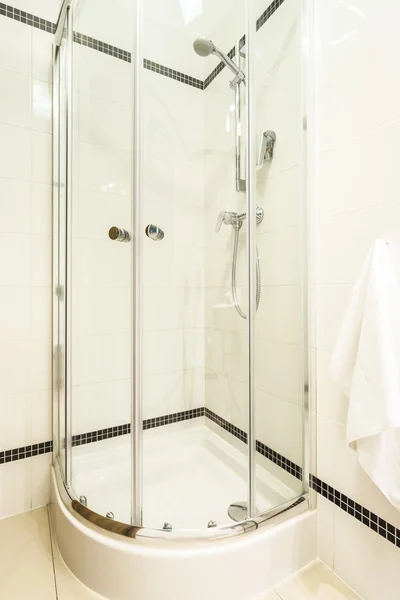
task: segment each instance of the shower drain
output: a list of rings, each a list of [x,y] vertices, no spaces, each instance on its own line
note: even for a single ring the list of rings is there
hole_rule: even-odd
[[[229,506],[228,510],[228,514],[231,519],[236,522],[240,522],[245,520],[248,515],[248,506],[247,502],[243,501],[236,501]],[[257,508],[256,510],[257,514],[259,512]]]

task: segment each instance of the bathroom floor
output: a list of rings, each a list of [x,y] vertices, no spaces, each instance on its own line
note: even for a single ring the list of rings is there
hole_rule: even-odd
[[[0,599],[8,600],[100,600],[100,596],[92,592],[78,581],[64,564],[51,533],[47,507],[39,509],[0,521]],[[267,594],[262,600],[363,600],[320,562],[318,560]]]
[[[232,523],[227,512],[231,503],[247,499],[247,446],[240,442],[230,443],[207,426],[202,418],[145,431],[143,449],[143,522],[146,527],[160,529],[166,521],[174,528],[185,529],[205,528],[210,520],[220,525]],[[73,448],[72,463],[72,486],[77,497],[85,496],[89,507],[103,515],[111,511],[117,521],[130,522],[131,466],[131,438],[127,435]],[[277,506],[296,497],[299,493],[258,464],[256,470],[257,507],[261,512]]]

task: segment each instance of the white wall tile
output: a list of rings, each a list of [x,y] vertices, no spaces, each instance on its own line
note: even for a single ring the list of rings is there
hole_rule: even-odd
[[[331,569],[334,570],[334,566],[335,520],[335,506],[328,500],[321,496],[318,496],[317,504],[318,532],[318,558]]]
[[[52,53],[53,35],[35,28],[32,31],[32,76],[34,79],[41,80],[45,82],[52,82]]]
[[[32,215],[32,234],[39,234],[49,236],[52,234],[52,186],[39,183],[32,183],[32,205],[31,209]]]
[[[32,434],[31,411],[30,398],[29,394],[13,394],[3,390],[1,397],[2,418],[0,428],[0,442],[1,450],[7,450],[31,444]]]
[[[32,473],[32,493],[31,508],[34,509],[46,505],[50,502],[50,475],[51,477],[50,469],[52,461],[52,453],[47,453],[33,458],[31,463]]]
[[[31,233],[31,186],[30,182],[2,178],[0,181],[0,230],[9,233]]]
[[[31,46],[32,28],[12,19],[2,17],[0,20],[0,69],[5,69],[26,75],[31,75]],[[17,39],[19,43],[15,43]]]
[[[293,344],[288,344],[276,341],[261,338],[257,338],[255,348],[255,384],[257,388],[265,391],[273,395],[288,401],[300,404],[301,400],[301,347]]]
[[[30,77],[16,72],[4,70],[0,70],[0,121],[4,123],[21,127],[28,128],[31,126],[32,103],[31,96],[31,81]]]
[[[18,127],[14,127],[6,124],[0,123],[0,138],[2,142],[0,146],[0,177],[10,178],[30,181],[31,173],[31,149],[30,130]]]
[[[31,135],[32,137],[32,181],[37,183],[50,184],[52,183],[52,138],[49,134],[33,131]]]
[[[297,464],[301,464],[302,459],[303,445],[302,426],[303,414],[302,407],[291,402],[285,401],[278,397],[275,397],[260,390],[256,390],[255,395],[255,424],[256,438],[284,456]]]
[[[131,375],[131,368],[132,364],[131,355],[131,338],[130,334],[111,334],[107,335],[92,335],[80,336],[73,351],[72,365],[73,371],[72,377],[73,383],[78,385],[92,383],[122,379],[128,379]]]
[[[2,309],[0,312],[0,341],[12,341],[29,339],[30,334],[32,313],[31,300],[31,291],[29,287],[19,287],[21,286],[8,287],[2,286],[0,289],[0,305]]]
[[[343,580],[360,594],[364,600],[375,600],[381,598],[387,600],[396,600],[398,596],[398,573],[400,565],[400,552],[393,544],[389,543],[376,533],[342,511],[335,507],[335,571]]]
[[[72,431],[77,434],[113,426],[119,425],[130,422],[131,416],[131,400],[132,396],[131,383],[131,378],[109,381],[103,381],[86,385],[74,386],[72,390]]]
[[[0,233],[0,280],[4,286],[29,286],[31,283],[31,236],[24,234],[18,234]]]
[[[31,243],[32,277],[32,285],[37,286],[43,286],[50,287],[52,283],[52,239],[50,236],[38,235],[33,235]]]
[[[50,339],[52,335],[52,299],[53,291],[51,287],[41,286],[39,287],[31,287],[32,317],[32,325],[31,336],[33,340],[46,339]]]
[[[31,411],[31,443],[33,444],[51,440],[52,438],[52,389],[31,392],[29,395]]]
[[[36,80],[32,80],[32,128],[38,131],[51,134],[52,132],[52,86],[47,82]]]
[[[0,516],[5,517],[25,512],[31,509],[32,495],[32,484],[31,459],[25,459],[23,460],[7,463],[0,466]]]

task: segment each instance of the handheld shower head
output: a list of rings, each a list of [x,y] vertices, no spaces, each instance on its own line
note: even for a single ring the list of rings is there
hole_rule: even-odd
[[[202,37],[200,37],[195,39],[193,46],[194,50],[199,56],[204,57],[214,54],[234,73],[235,77],[231,83],[231,87],[234,89],[236,85],[243,81],[245,84],[245,75],[233,61],[223,52],[216,47],[212,41]]]
[[[193,47],[194,49],[197,54],[202,57],[205,57],[209,55],[214,52],[215,48],[215,47],[212,41],[205,38],[198,37],[195,41],[194,40]]]

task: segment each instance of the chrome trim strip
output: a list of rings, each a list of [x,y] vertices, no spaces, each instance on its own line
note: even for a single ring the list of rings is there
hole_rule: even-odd
[[[255,20],[253,24],[252,2],[246,2],[246,15],[247,29],[246,33],[247,49],[246,55],[247,79],[246,91],[247,125],[246,153],[247,159],[245,179],[246,183],[247,225],[247,243],[248,309],[247,329],[248,337],[248,517],[253,518],[256,514],[255,463],[255,421],[254,414],[255,368],[254,364],[255,352],[255,317],[257,309],[256,302],[256,277],[255,273],[256,263],[256,217],[255,194],[255,168],[256,164],[255,147],[253,140],[255,134],[253,105],[254,101],[253,86],[254,71],[253,56],[253,49],[255,29]]]
[[[310,385],[311,381],[310,360],[310,349],[313,345],[310,336],[310,322],[309,287],[310,283],[309,268],[311,257],[309,225],[309,189],[310,155],[308,120],[311,80],[310,82],[311,38],[311,30],[312,0],[302,0],[301,7],[301,61],[301,82],[302,136],[301,146],[302,182],[300,209],[301,263],[302,287],[302,327],[303,331],[302,362],[303,406],[303,459],[302,463],[303,471],[303,489],[305,493],[309,493],[309,488],[311,453],[311,406],[310,402],[311,396]]]
[[[309,494],[303,494],[290,501],[286,502],[278,507],[266,511],[251,519],[225,526],[209,528],[198,530],[176,530],[168,531],[134,526],[109,519],[83,506],[71,495],[71,491],[66,488],[63,483],[58,463],[53,464],[54,477],[61,500],[72,516],[79,519],[78,515],[85,521],[108,532],[128,538],[142,540],[146,539],[163,540],[170,542],[197,541],[217,541],[248,533],[267,526],[272,526],[309,511]]]
[[[72,350],[71,346],[72,338],[71,327],[72,319],[72,272],[73,268],[72,255],[72,227],[73,195],[72,155],[73,133],[72,127],[73,113],[73,93],[72,89],[73,83],[73,14],[71,2],[67,7],[67,30],[66,53],[66,159],[66,192],[65,231],[66,237],[65,242],[66,258],[65,271],[65,288],[64,297],[65,311],[64,315],[65,321],[65,350],[64,354],[65,366],[64,392],[65,396],[65,475],[67,484],[71,486],[72,476],[71,458],[72,446],[72,429],[71,425],[72,411],[72,401],[71,397],[72,385]]]
[[[133,209],[132,222],[133,241],[132,248],[132,267],[133,271],[131,296],[132,300],[132,362],[133,366],[131,379],[132,393],[131,413],[132,451],[131,468],[131,522],[142,525],[142,500],[143,428],[142,399],[142,379],[141,360],[143,355],[142,350],[141,311],[142,289],[142,221],[141,174],[142,170],[141,153],[142,148],[141,139],[141,115],[142,67],[143,61],[141,49],[142,0],[135,0],[135,19],[132,64],[133,87],[132,91],[133,119],[132,157],[133,161],[132,176],[132,205]]]
[[[61,46],[61,43],[67,15],[68,8],[72,5],[72,0],[64,0],[60,11],[56,26],[54,41],[55,46]]]
[[[53,113],[52,129],[53,137],[52,157],[53,165],[53,189],[52,208],[53,230],[52,272],[53,276],[52,309],[52,373],[53,391],[52,398],[53,412],[52,416],[53,446],[53,461],[59,455],[59,400],[60,378],[59,316],[60,288],[59,265],[60,258],[59,251],[59,238],[60,234],[59,217],[59,188],[60,184],[59,175],[59,147],[60,143],[59,128],[59,75],[60,61],[59,46],[53,45],[53,63],[52,67],[53,95],[52,103]]]

